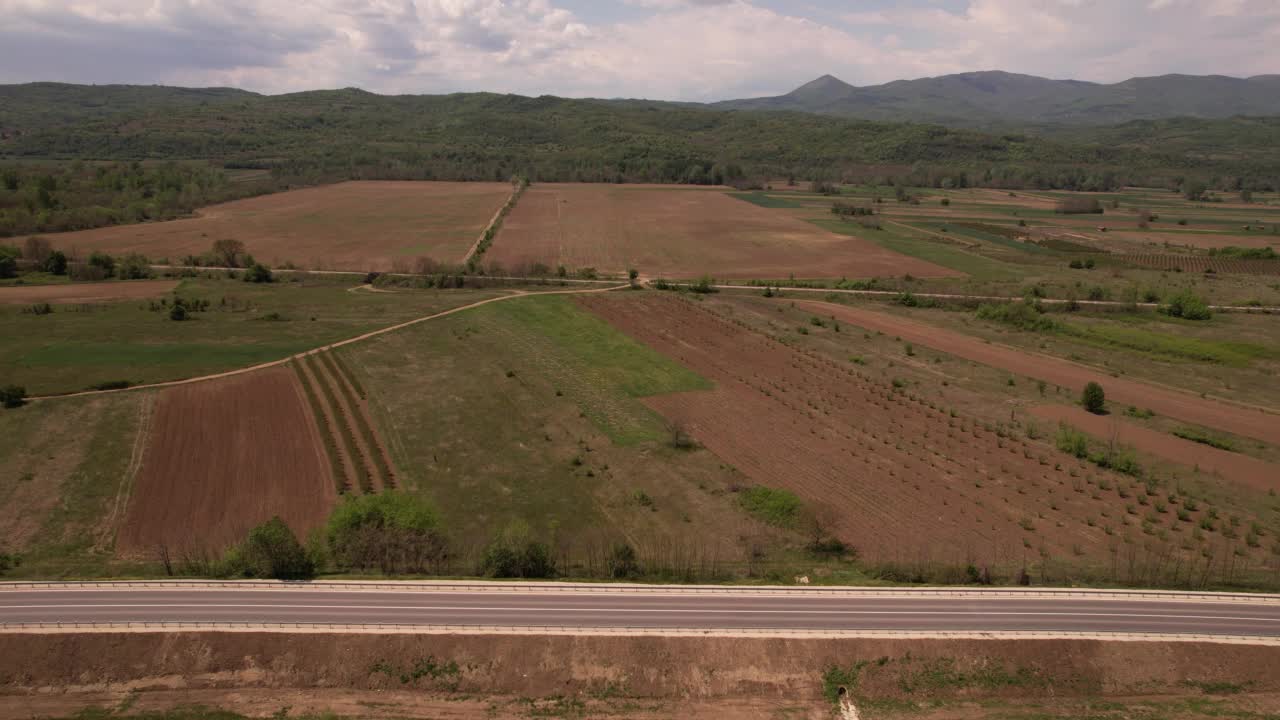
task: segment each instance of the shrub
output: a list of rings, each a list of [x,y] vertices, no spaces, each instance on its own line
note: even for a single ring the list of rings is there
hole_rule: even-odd
[[[7,254],[0,253],[0,279],[14,278],[17,274],[17,262],[15,258]]]
[[[47,303],[36,303],[22,308],[21,313],[40,316],[51,314],[54,312],[52,304]]]
[[[1056,441],[1058,449],[1077,458],[1087,458],[1089,450],[1089,441],[1088,436],[1065,423],[1061,423]]]
[[[250,578],[266,578],[286,580],[311,578],[315,571],[314,564],[291,529],[278,516],[251,530],[244,542],[229,551],[224,561],[226,565],[226,574]]]
[[[549,549],[545,544],[530,540],[522,545],[514,543],[507,539],[499,539],[486,548],[481,564],[482,575],[494,578],[550,578],[555,576],[556,568]]]
[[[697,282],[689,288],[693,292],[703,294],[708,294],[718,292],[718,289],[714,287],[714,280],[708,275],[705,274],[699,278]]]
[[[1095,414],[1103,414],[1105,411],[1105,392],[1101,385],[1095,382],[1090,382],[1085,387],[1082,393],[1082,406],[1089,412]]]
[[[1187,289],[1176,294],[1170,298],[1168,304],[1159,308],[1159,311],[1171,317],[1176,317],[1191,320],[1209,320],[1212,314],[1207,302],[1202,298],[1196,295],[1191,290]]]
[[[188,313],[185,305],[179,302],[175,302],[170,308],[169,315],[170,320],[179,322],[184,321],[188,318]]]
[[[325,528],[325,541],[336,565],[341,569],[358,570],[377,569],[385,574],[438,572],[447,556],[447,542],[439,527],[438,517],[434,509],[426,500],[415,495],[397,492],[386,492],[378,494],[349,497],[333,509]]]
[[[152,273],[148,259],[143,255],[136,253],[130,253],[119,259],[115,267],[115,274],[121,279],[146,279],[151,277]]]
[[[94,251],[90,256],[87,262],[89,266],[98,268],[102,270],[105,276],[111,277],[114,273],[116,262],[112,256],[106,253],[98,251]]]
[[[1058,324],[1052,319],[1044,315],[1037,303],[1026,301],[1021,303],[1004,303],[984,304],[979,307],[976,313],[977,318],[984,320],[993,321],[1012,326],[1025,331],[1048,332],[1058,329]]]
[[[26,398],[26,391],[24,387],[16,385],[7,385],[0,388],[0,403],[4,408],[9,409],[20,407],[25,404]]]
[[[613,546],[607,560],[607,567],[610,578],[617,579],[633,579],[640,576],[642,572],[635,549],[627,543],[618,543]]]
[[[272,283],[274,279],[272,271],[266,266],[260,263],[254,263],[245,273],[244,278],[245,282],[260,283]]]

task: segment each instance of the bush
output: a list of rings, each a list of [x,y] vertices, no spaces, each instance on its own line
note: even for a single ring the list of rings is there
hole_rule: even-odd
[[[434,509],[427,501],[415,495],[397,492],[385,492],[379,494],[350,497],[335,508],[326,524],[324,535],[328,550],[339,569],[354,570],[378,570],[387,574],[437,572],[447,558],[447,544]]]
[[[607,560],[607,564],[609,576],[614,579],[633,579],[640,576],[642,572],[635,549],[625,542],[614,545]]]
[[[1101,385],[1095,382],[1090,382],[1085,387],[1082,393],[1082,406],[1089,412],[1095,414],[1105,414],[1105,392]]]
[[[114,274],[116,263],[115,259],[110,255],[106,253],[98,251],[94,251],[90,256],[87,262],[88,266],[99,268],[107,278]]]
[[[227,574],[250,578],[267,578],[285,580],[306,579],[314,576],[315,569],[314,564],[291,529],[277,516],[250,531],[246,540],[229,552],[226,558]]]
[[[1025,331],[1048,332],[1058,329],[1058,324],[1052,319],[1044,315],[1039,306],[1033,302],[1023,302],[1021,303],[1004,303],[984,304],[979,306],[976,315],[979,319],[999,322]]]
[[[699,278],[697,282],[690,287],[693,292],[703,294],[717,293],[718,289],[714,287],[714,280],[708,275],[705,274]]]
[[[171,307],[169,313],[170,320],[179,322],[184,321],[188,318],[188,313],[186,307],[180,302],[175,302]]]
[[[0,279],[14,278],[17,274],[17,262],[15,258],[7,254],[0,254]]]
[[[1089,447],[1089,436],[1064,423],[1060,423],[1056,441],[1056,445],[1059,450],[1081,459],[1088,457]]]
[[[1159,308],[1160,312],[1172,317],[1176,317],[1191,320],[1209,320],[1212,314],[1207,302],[1202,298],[1196,295],[1187,288],[1171,297],[1168,304]]]
[[[266,266],[260,263],[255,263],[245,272],[244,279],[245,282],[259,283],[268,283],[273,282],[274,277],[272,271]]]
[[[55,250],[51,252],[43,264],[42,269],[46,272],[56,275],[63,275],[67,274],[68,260],[66,256],[63,252]]]
[[[148,259],[143,255],[136,253],[130,253],[119,259],[116,265],[115,272],[118,278],[127,280],[138,279],[146,279],[151,277],[152,273]]]
[[[25,404],[26,398],[26,391],[24,387],[16,385],[0,386],[0,403],[4,408],[9,409],[20,407]]]
[[[554,577],[556,573],[555,563],[550,554],[549,548],[545,544],[534,541],[528,541],[521,546],[506,539],[500,539],[491,544],[485,551],[482,561],[481,571],[485,576],[493,578],[520,578],[533,579]]]

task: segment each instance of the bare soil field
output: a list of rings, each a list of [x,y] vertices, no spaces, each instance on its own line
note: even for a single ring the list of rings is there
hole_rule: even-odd
[[[1055,422],[1065,422],[1096,437],[1106,440],[1114,436],[1121,442],[1135,447],[1139,450],[1191,467],[1218,474],[1222,479],[1263,491],[1280,490],[1280,466],[1242,454],[1219,449],[1139,426],[1115,416],[1101,416],[1092,414],[1078,407],[1055,405],[1031,407],[1030,412],[1037,417]]]
[[[145,281],[53,284],[49,285],[17,286],[0,287],[0,304],[25,304],[43,302],[54,304],[104,302],[159,297],[167,294],[177,287],[179,280],[153,280]]]
[[[853,700],[872,718],[919,704],[935,711],[929,718],[1024,717],[1000,712],[1006,702],[1036,703],[1034,718],[1072,700],[1114,704],[1140,694],[1150,704],[1187,698],[1205,700],[1203,689],[1228,688],[1234,703],[1280,691],[1280,655],[1273,647],[1208,643],[1109,642],[1094,640],[968,640],[685,637],[319,634],[198,632],[187,633],[0,634],[0,719],[66,715],[90,704],[133,710],[164,707],[165,698],[186,697],[192,705],[226,708],[265,718],[290,705],[297,714],[351,708],[353,716],[461,718],[552,717],[834,717],[823,674],[835,668],[857,677]],[[1158,711],[1121,717],[1183,717]],[[486,711],[467,701],[493,698]],[[524,698],[523,708],[506,703],[510,697]],[[322,699],[332,699],[334,707],[316,707]],[[1087,712],[1073,717],[1114,717]],[[720,702],[731,711],[716,714]],[[699,713],[681,712],[687,704]]]
[[[593,267],[604,272],[624,272],[631,267],[650,277],[688,278],[706,274],[723,279],[798,277],[862,277],[912,275],[919,277],[947,277],[959,275],[956,271],[887,250],[865,239],[829,233],[787,213],[767,209],[714,190],[639,186],[550,184],[531,186],[506,221],[486,258],[509,269],[541,263],[553,268],[561,264],[571,268]]]
[[[283,365],[257,372],[169,388],[158,395],[151,435],[117,543],[120,554],[145,555],[164,545],[177,556],[183,551],[219,551],[242,539],[249,529],[278,515],[301,537],[324,520],[336,497],[335,484],[323,454],[320,436],[294,373]]]
[[[56,248],[79,253],[100,250],[116,253],[137,252],[155,260],[177,261],[184,256],[205,254],[216,240],[227,238],[240,239],[257,259],[277,266],[288,261],[305,268],[361,271],[390,270],[398,263],[411,263],[415,257],[428,257],[443,263],[460,263],[480,233],[512,192],[508,183],[358,181],[267,195],[204,208],[194,218],[163,222],[121,226],[47,236]]]
[[[1112,376],[1104,372],[1058,358],[999,345],[935,326],[867,309],[816,301],[799,300],[797,306],[823,316],[830,316],[872,331],[878,331],[949,354],[1078,391],[1091,381],[1102,384],[1110,400],[1149,408],[1162,415],[1274,444],[1280,444],[1280,416],[1262,410],[1229,404],[1163,387]]]
[[[675,358],[717,384],[716,390],[679,393],[648,398],[644,402],[673,421],[684,425],[698,441],[757,484],[791,490],[831,524],[829,530],[872,561],[894,562],[927,556],[937,561],[1008,566],[1032,547],[1051,555],[1102,556],[1108,539],[1103,527],[1091,522],[1100,512],[1123,516],[1124,500],[1115,492],[1083,493],[1085,479],[1104,478],[1108,489],[1122,486],[1122,479],[1065,455],[1043,442],[1015,439],[812,351],[796,349],[671,295],[653,295],[642,298],[596,296],[578,301],[639,340]]]

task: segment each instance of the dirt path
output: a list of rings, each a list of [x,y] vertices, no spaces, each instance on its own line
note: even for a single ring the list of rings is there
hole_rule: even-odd
[[[1121,403],[1150,408],[1155,412],[1189,422],[1280,445],[1280,415],[1263,408],[1248,408],[1197,396],[1171,388],[1115,377],[1095,369],[1058,358],[991,343],[963,334],[920,322],[878,312],[825,302],[801,300],[796,305],[816,314],[828,315],[863,328],[901,337],[905,340],[959,357],[1078,391],[1091,381],[1102,384],[1109,398]]]
[[[1031,415],[1055,422],[1064,421],[1091,435],[1108,440],[1114,435],[1121,442],[1135,447],[1139,450],[1191,467],[1214,473],[1225,479],[1263,491],[1280,488],[1280,466],[1248,456],[1207,446],[1146,428],[1124,420],[1116,416],[1099,416],[1086,412],[1082,408],[1058,405],[1045,405],[1031,408]]]
[[[34,396],[27,398],[28,401],[35,401],[135,391],[145,389],[177,386],[243,374],[267,368],[279,366],[313,353],[343,347],[408,327],[492,303],[527,297],[545,295],[568,295],[610,292],[630,287],[626,283],[614,286],[579,290],[562,290],[531,293],[521,292],[486,299],[393,325],[277,360],[225,372],[166,382],[136,385],[128,388],[108,390],[94,390],[58,395]]]

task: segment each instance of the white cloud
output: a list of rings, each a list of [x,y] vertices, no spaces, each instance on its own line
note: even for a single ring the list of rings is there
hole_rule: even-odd
[[[1103,81],[1166,72],[1256,74],[1280,70],[1280,4],[1274,0],[972,0],[960,11],[922,4],[807,18],[801,9],[773,10],[742,0],[627,0],[629,22],[588,24],[554,0],[321,0],[300,5],[296,0],[0,0],[0,81],[157,82],[197,85],[226,84],[273,92],[354,85],[382,92],[435,92],[471,90],[704,100],[781,92],[828,71],[858,85],[986,68]]]

